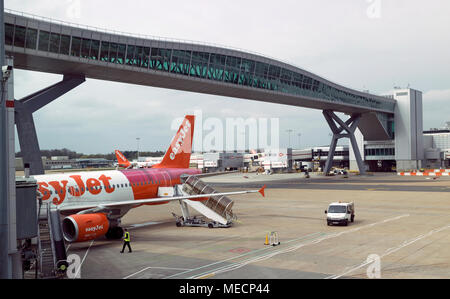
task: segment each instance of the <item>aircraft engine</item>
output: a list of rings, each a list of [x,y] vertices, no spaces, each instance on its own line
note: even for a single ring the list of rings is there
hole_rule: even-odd
[[[63,234],[66,241],[71,242],[81,242],[91,240],[105,235],[108,231],[110,224],[105,214],[101,213],[96,213],[92,214],[77,214],[71,215],[63,219],[62,226],[63,230]]]

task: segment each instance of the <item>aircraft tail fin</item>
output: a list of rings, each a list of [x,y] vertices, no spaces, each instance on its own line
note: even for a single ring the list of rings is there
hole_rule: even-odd
[[[186,115],[176,134],[162,160],[159,164],[155,164],[152,168],[189,168],[190,158],[192,150],[194,131],[195,115]]]
[[[126,168],[130,167],[131,166],[131,162],[125,158],[125,157],[119,150],[115,150],[115,154],[118,161],[119,166]]]

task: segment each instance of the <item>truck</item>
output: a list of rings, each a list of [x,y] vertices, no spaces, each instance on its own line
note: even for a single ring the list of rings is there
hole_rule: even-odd
[[[339,224],[343,224],[347,226],[349,222],[354,222],[355,212],[354,202],[342,202],[340,201],[329,204],[328,209],[324,211],[327,216],[327,225]]]

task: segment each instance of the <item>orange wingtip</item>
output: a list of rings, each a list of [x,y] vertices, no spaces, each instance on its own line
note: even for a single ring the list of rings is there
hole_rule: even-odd
[[[259,193],[264,197],[265,197],[264,188],[265,190],[266,186],[265,184],[261,189],[258,190]]]

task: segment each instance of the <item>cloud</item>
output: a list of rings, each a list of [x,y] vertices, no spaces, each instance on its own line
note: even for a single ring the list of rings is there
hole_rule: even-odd
[[[431,128],[439,128],[444,127],[446,121],[450,121],[450,89],[443,90],[430,90],[423,94],[423,127],[425,131]]]

